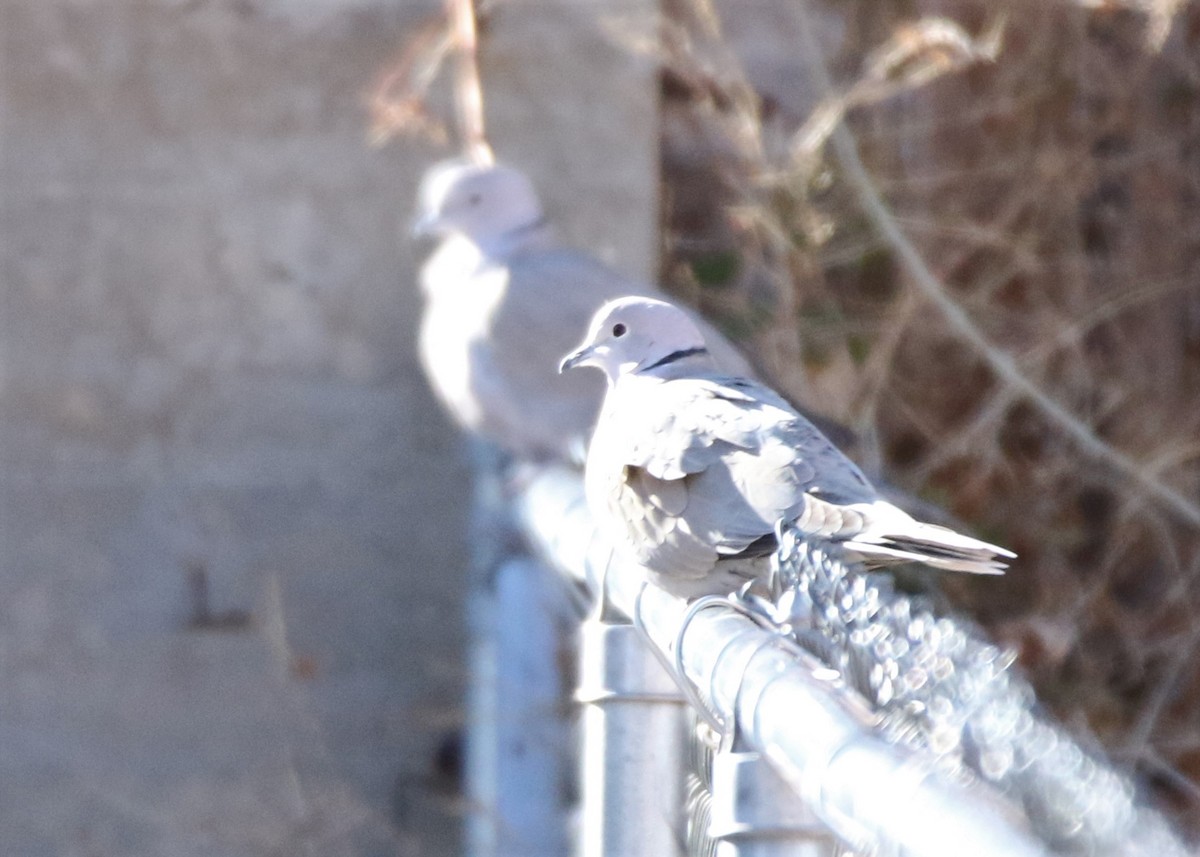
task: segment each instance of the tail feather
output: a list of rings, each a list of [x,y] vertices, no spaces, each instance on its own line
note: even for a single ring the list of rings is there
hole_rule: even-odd
[[[869,565],[879,566],[907,562],[918,562],[937,569],[977,574],[1003,575],[1008,559],[1015,558],[1016,554],[1006,549],[938,525],[928,524],[918,521],[888,502],[880,500],[865,507],[853,507],[862,513],[865,525],[860,530],[841,542],[844,548],[857,554]]]
[[[880,566],[906,562],[917,562],[941,570],[978,574],[1003,575],[1008,564],[990,552],[971,553],[948,551],[938,545],[901,539],[886,539],[879,542],[866,542],[855,540],[844,543],[844,547],[860,555],[868,565]]]

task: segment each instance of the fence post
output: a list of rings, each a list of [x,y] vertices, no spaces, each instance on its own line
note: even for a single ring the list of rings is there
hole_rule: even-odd
[[[783,780],[760,753],[749,751],[722,750],[713,759],[712,772],[710,837],[718,841],[716,857],[834,857],[839,846],[829,830],[804,803],[798,800],[792,787]]]
[[[566,690],[557,660],[565,609],[557,595],[561,587],[549,569],[527,558],[507,560],[496,569],[489,591],[475,593],[471,619],[477,625],[472,647],[468,745],[468,779],[472,809],[466,825],[467,853],[476,857],[507,857],[518,854],[533,857],[562,857],[568,853],[565,825],[570,730],[560,710]]]
[[[582,812],[579,853],[584,857],[667,857],[682,854],[684,790],[686,705],[675,684],[634,626],[590,619],[581,626],[579,701],[583,703]]]

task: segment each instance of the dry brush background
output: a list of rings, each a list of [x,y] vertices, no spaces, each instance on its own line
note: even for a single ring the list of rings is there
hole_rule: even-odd
[[[1200,182],[1200,10],[1189,4],[1029,2],[839,2],[711,6],[704,0],[671,0],[663,30],[663,278],[725,323],[787,392],[845,423],[858,434],[858,459],[1021,555],[1004,580],[944,579],[944,591],[1016,651],[1044,701],[1062,720],[1097,735],[1113,757],[1138,769],[1180,820],[1200,830]]]
[[[1083,735],[1096,735],[1112,757],[1137,771],[1181,825],[1200,831],[1200,369],[1200,8],[1179,0],[940,0],[757,0],[751,3],[665,0],[655,28],[608,14],[610,36],[632,54],[650,54],[661,64],[661,278],[668,288],[705,308],[792,397],[848,426],[855,457],[888,481],[1021,555],[1003,580],[943,579],[949,603],[979,620],[997,640],[1013,648],[1048,708]],[[480,6],[485,42],[488,16],[505,4]]]

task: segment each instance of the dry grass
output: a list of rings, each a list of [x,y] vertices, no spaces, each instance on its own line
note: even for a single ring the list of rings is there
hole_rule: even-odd
[[[664,276],[740,334],[781,388],[850,424],[863,437],[859,457],[1022,555],[1004,581],[945,580],[952,596],[1018,650],[1042,697],[1067,722],[1089,725],[1116,756],[1138,767],[1182,818],[1200,819],[1200,292],[1200,12],[1181,3],[895,2],[848,0],[831,5],[847,24],[839,43],[822,45],[830,71],[808,62],[816,52],[805,5],[779,0],[774,9],[790,9],[796,78],[817,94],[815,109],[798,109],[743,70],[753,44],[732,44],[706,0],[674,0],[664,25]]]

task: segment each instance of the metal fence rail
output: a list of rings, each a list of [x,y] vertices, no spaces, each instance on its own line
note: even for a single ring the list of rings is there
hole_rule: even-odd
[[[564,468],[527,470],[518,478],[517,517],[530,542],[552,564],[597,593],[603,577],[610,604],[638,623],[667,664],[676,664],[716,718],[732,726],[710,766],[711,796],[695,764],[689,776],[678,752],[680,701],[664,688],[622,687],[622,669],[632,673],[636,645],[611,638],[634,639],[631,629],[596,621],[584,635],[584,663],[589,645],[608,651],[594,674],[609,676],[581,694],[586,702],[667,706],[658,727],[639,733],[659,750],[669,746],[669,758],[654,770],[658,795],[696,810],[689,827],[658,806],[647,813],[644,798],[629,802],[630,784],[612,789],[601,771],[622,760],[585,761],[584,796],[593,777],[600,783],[592,797],[610,811],[642,813],[641,824],[677,825],[672,847],[717,847],[720,854],[833,854],[833,838],[857,851],[917,857],[964,854],[1012,857],[1053,853],[1103,855],[1182,855],[1190,853],[1157,814],[1136,804],[1132,784],[1039,715],[1032,693],[997,649],[953,620],[935,617],[925,605],[891,590],[882,576],[858,574],[786,535],[779,575],[788,583],[778,612],[782,630],[768,629],[725,602],[693,608],[644,583],[637,569],[614,555],[590,524],[578,475]],[[627,856],[665,851],[605,849],[585,820],[584,852]]]
[[[1137,804],[1131,782],[1038,712],[1034,690],[1010,668],[1013,659],[960,620],[936,616],[926,601],[894,592],[889,577],[857,575],[845,565],[803,543],[795,532],[786,532],[779,558],[791,600],[788,620],[801,638],[885,716],[886,729],[895,739],[918,748],[950,768],[966,768],[1017,803],[1043,841],[1066,853],[1159,855],[1184,852],[1160,814]]]
[[[573,589],[561,574],[528,556],[507,506],[507,458],[498,449],[480,440],[470,445],[474,474],[471,519],[471,589],[466,622],[471,634],[464,769],[469,805],[464,832],[465,853],[479,857],[561,857],[571,852],[568,820],[573,809],[571,784],[574,780],[573,749],[575,738],[563,703],[573,689],[573,678],[563,665],[572,655],[563,649],[578,623],[579,607],[572,600]]]

